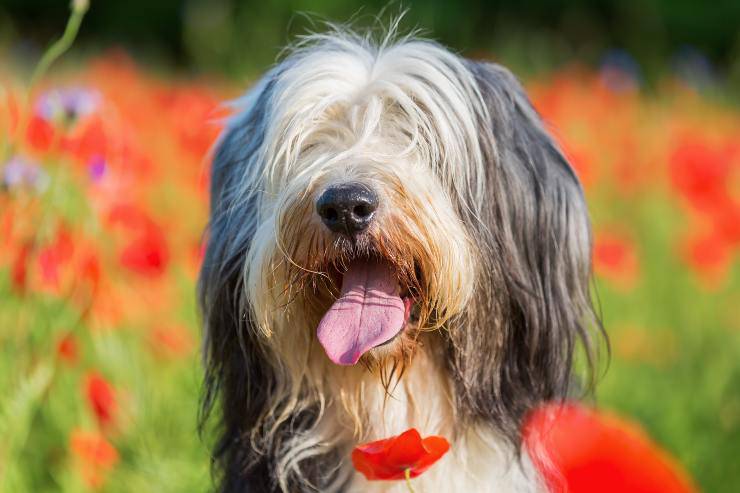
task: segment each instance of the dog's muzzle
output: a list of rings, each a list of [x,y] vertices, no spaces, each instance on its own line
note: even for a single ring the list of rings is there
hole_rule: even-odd
[[[326,312],[317,329],[317,336],[328,356],[334,363],[342,365],[354,365],[364,353],[395,338],[408,322],[411,308],[411,298],[402,294],[395,267],[387,260],[371,256],[351,259],[341,273],[341,288],[339,297]],[[367,185],[355,182],[332,185],[322,192],[316,203],[316,210],[325,226],[333,233],[343,235],[353,239],[368,229],[374,219],[379,203],[378,195]]]

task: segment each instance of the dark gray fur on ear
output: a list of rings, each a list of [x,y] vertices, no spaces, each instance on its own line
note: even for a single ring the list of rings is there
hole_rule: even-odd
[[[566,398],[571,384],[574,351],[579,340],[584,344],[591,364],[592,330],[601,331],[590,300],[590,226],[584,196],[577,178],[565,157],[547,131],[516,78],[508,70],[493,64],[467,62],[487,107],[487,121],[479,121],[480,144],[486,160],[486,182],[489,200],[473,214],[458,206],[470,229],[470,236],[479,242],[481,267],[474,304],[445,335],[449,367],[455,384],[457,409],[461,418],[476,422],[490,422],[518,445],[522,417],[541,401]]]

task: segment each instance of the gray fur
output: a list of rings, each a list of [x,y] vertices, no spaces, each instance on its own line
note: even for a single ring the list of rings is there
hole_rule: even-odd
[[[491,121],[480,121],[481,145],[487,161],[485,181],[490,200],[480,208],[479,217],[466,217],[472,237],[479,239],[484,275],[477,290],[476,301],[458,321],[459,327],[445,331],[449,368],[456,385],[457,409],[464,420],[490,422],[518,445],[521,424],[526,412],[543,401],[566,398],[572,381],[573,352],[578,341],[583,341],[590,364],[592,359],[590,330],[601,328],[592,308],[589,290],[590,274],[590,228],[585,200],[578,180],[563,154],[548,133],[515,77],[499,65],[469,62],[487,106]],[[466,216],[465,208],[460,206],[460,214]]]

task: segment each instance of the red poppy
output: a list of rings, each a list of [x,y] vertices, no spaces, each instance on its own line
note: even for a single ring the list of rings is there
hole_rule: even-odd
[[[150,216],[145,210],[131,203],[120,203],[113,206],[108,214],[107,221],[110,226],[119,228],[126,236],[126,243],[120,252],[119,260],[124,267],[142,276],[152,278],[161,276],[165,272],[170,259],[170,253],[163,229]]]
[[[156,225],[150,225],[144,229],[142,233],[136,237],[125,246],[120,255],[120,261],[122,265],[132,271],[145,277],[159,277],[165,272],[169,259],[169,251],[166,240],[162,231]]]
[[[99,433],[75,429],[70,436],[70,449],[76,460],[79,472],[86,484],[92,488],[99,488],[103,486],[108,473],[115,465],[119,459],[118,451]]]
[[[78,278],[81,284],[88,286],[91,291],[91,295],[97,292],[100,283],[102,270],[100,265],[100,261],[97,252],[91,247],[89,247],[80,254],[77,264],[78,274]]]
[[[99,424],[104,427],[113,424],[117,413],[117,401],[115,391],[111,384],[101,375],[95,371],[86,376],[85,383],[85,392],[88,403]]]
[[[44,119],[37,115],[35,115],[29,119],[26,132],[26,138],[32,149],[38,152],[45,152],[49,150],[55,138],[55,129],[53,125]]]
[[[595,235],[593,254],[594,268],[597,274],[611,281],[620,288],[627,289],[632,287],[636,281],[639,273],[639,263],[636,249],[633,243],[627,236],[611,232],[600,232]]]
[[[38,262],[40,269],[41,279],[43,286],[52,290],[56,290],[60,288],[61,274],[61,270],[66,262],[70,260],[73,254],[74,244],[70,232],[62,225],[58,230],[53,242],[50,244],[41,248],[38,254]]]
[[[148,213],[138,206],[130,202],[119,202],[112,205],[108,211],[105,220],[106,224],[113,227],[120,227],[127,230],[134,231],[147,227],[152,221]]]
[[[170,127],[177,138],[180,148],[199,159],[205,156],[208,150],[213,144],[220,130],[216,117],[219,109],[219,98],[205,87],[189,86],[166,89],[160,95],[160,103],[164,110],[165,117],[170,116]]]
[[[444,437],[432,436],[422,439],[418,431],[412,428],[397,436],[360,445],[353,450],[351,458],[355,469],[362,473],[368,480],[397,480],[405,478],[408,470],[409,478],[419,476],[443,456],[449,449],[450,445]]]
[[[67,333],[61,338],[57,344],[57,352],[59,359],[69,364],[73,364],[77,362],[78,358],[78,348],[76,340],[71,333]]]
[[[595,181],[595,167],[593,164],[594,160],[587,150],[584,146],[578,146],[572,143],[567,143],[561,138],[563,149],[574,171],[585,189],[590,189]]]
[[[18,250],[12,263],[11,270],[11,281],[13,289],[18,293],[24,293],[26,290],[28,278],[28,263],[30,255],[32,254],[33,248],[31,243],[24,243]]]
[[[732,172],[731,162],[734,154],[734,148],[729,145],[720,147],[709,143],[706,139],[699,136],[689,134],[681,137],[680,141],[674,147],[670,156],[670,164],[671,178],[674,186],[681,195],[685,197],[692,206],[701,211],[710,212],[722,209],[728,203],[729,195],[726,185]]]
[[[76,159],[81,164],[87,164],[95,157],[106,156],[110,145],[100,116],[93,116],[81,125],[77,127],[66,137],[62,143],[63,150]]]
[[[688,476],[672,458],[658,446],[635,424],[610,414],[597,412],[575,404],[550,404],[542,407],[531,414],[525,425],[524,440],[534,462],[547,482],[552,492],[589,493],[597,491],[603,493],[687,493],[696,491]]]
[[[683,258],[698,275],[706,287],[715,288],[720,286],[726,279],[729,272],[732,260],[732,252],[730,246],[719,233],[713,232],[706,234],[695,234],[685,239],[683,246]]]

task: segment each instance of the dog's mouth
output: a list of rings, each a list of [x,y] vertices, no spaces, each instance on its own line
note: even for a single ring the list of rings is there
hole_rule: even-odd
[[[366,353],[375,348],[389,344],[399,337],[413,316],[414,299],[409,288],[401,284],[397,270],[390,261],[380,258],[371,257],[353,259],[343,273],[336,272],[341,288],[339,296],[322,318],[317,330],[317,336],[330,360],[339,365],[354,365]]]

